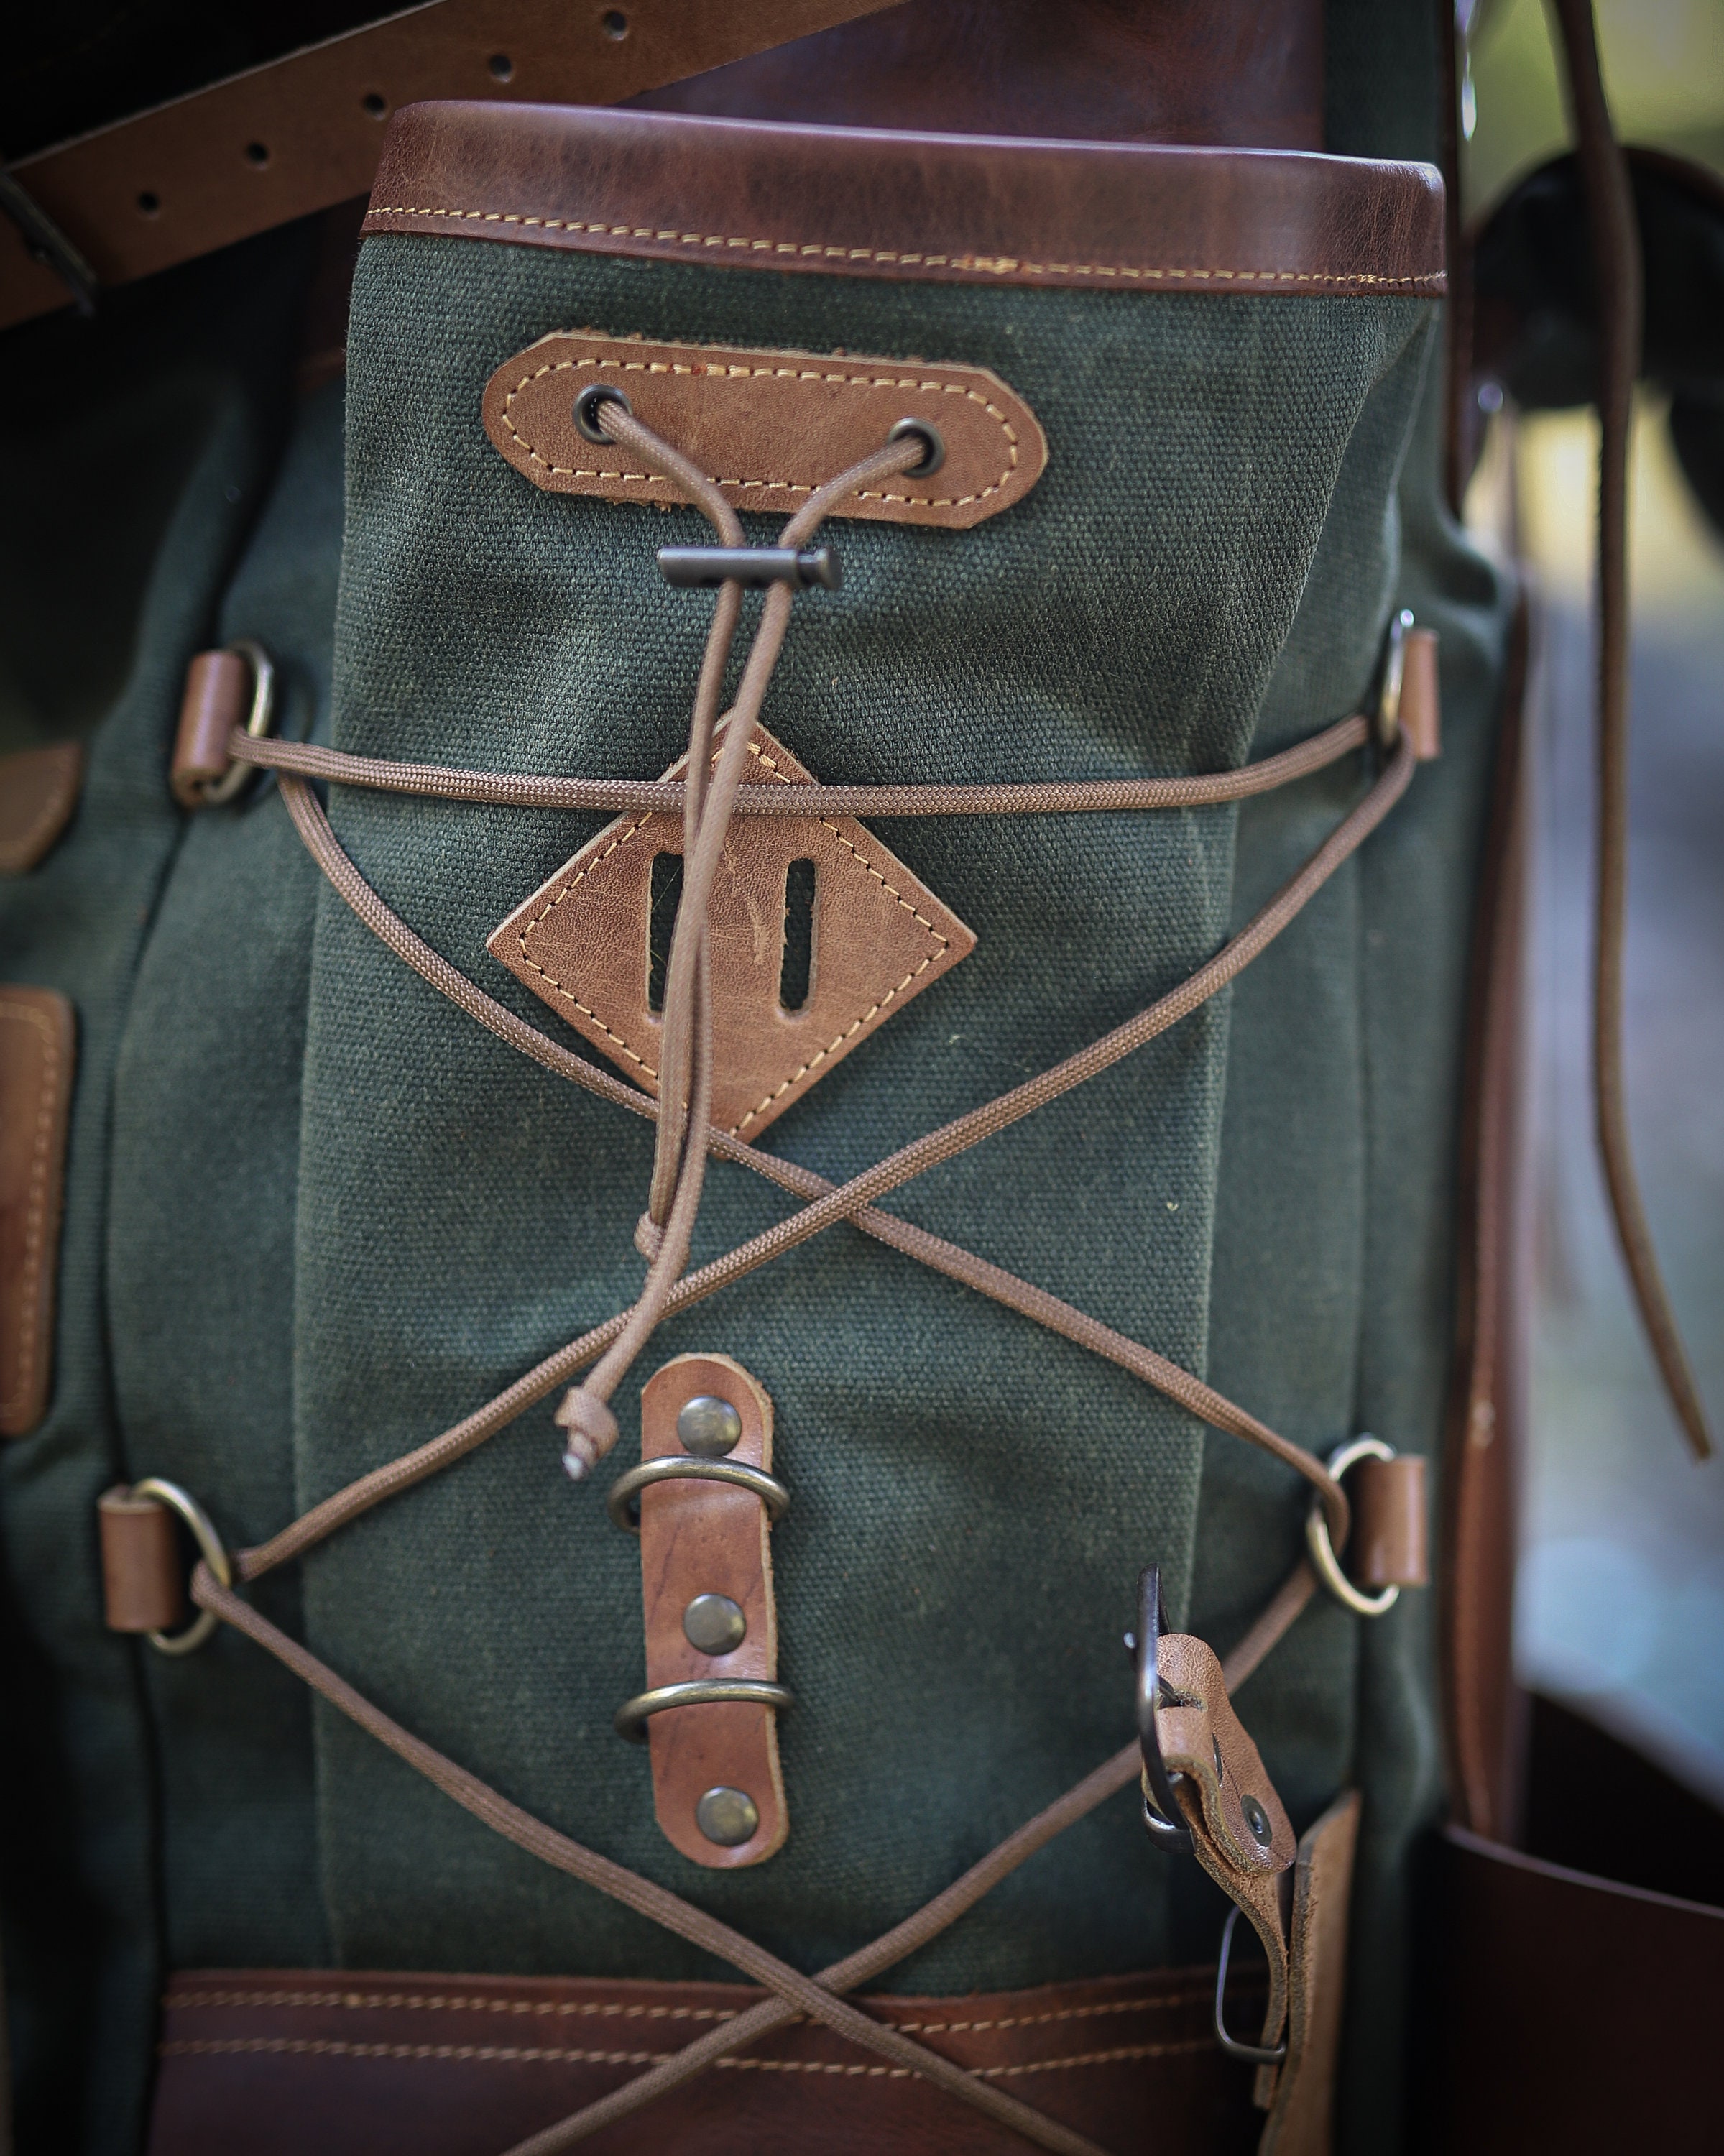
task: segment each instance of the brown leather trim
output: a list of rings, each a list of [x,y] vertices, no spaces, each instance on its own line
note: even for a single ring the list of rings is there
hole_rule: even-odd
[[[715,120],[657,113],[451,103],[413,107],[391,122],[365,231],[451,235],[564,249],[832,274],[1111,290],[1437,295],[1444,290],[1443,184],[1434,167],[1280,152],[950,136]]]
[[[678,1479],[642,1489],[639,1500],[646,1687],[706,1680],[777,1681],[777,1645],[769,1518],[759,1496],[725,1484]],[[665,1836],[685,1858],[708,1869],[738,1868],[763,1862],[781,1849],[789,1832],[789,1817],[778,1753],[776,1708],[751,1702],[711,1702],[664,1710],[647,1722],[655,1816]],[[689,1457],[676,1424],[685,1404],[701,1395],[725,1399],[738,1411],[741,1435],[725,1457],[735,1464],[772,1472],[773,1409],[770,1396],[740,1363],[724,1355],[684,1354],[661,1367],[645,1384],[641,1395],[641,1460]],[[731,1650],[716,1654],[700,1651],[687,1636],[684,1618],[695,1596],[727,1596],[741,1611],[746,1634]],[[727,1846],[703,1832],[697,1810],[704,1795],[716,1789],[739,1791],[754,1804],[758,1823],[745,1840]]]
[[[752,1141],[899,1012],[975,948],[975,934],[863,825],[850,818],[741,819],[727,834],[710,913],[716,1072],[711,1113],[716,1127]],[[653,860],[685,848],[681,815],[654,812],[616,819],[494,930],[486,949],[638,1085],[657,1096],[663,1019],[649,1007]],[[788,875],[798,859],[813,863],[813,886],[808,992],[799,1009],[781,1008]],[[756,726],[752,749],[763,780],[806,784],[812,774],[762,726]],[[686,760],[680,758],[666,776],[680,778]]]
[[[72,1006],[62,994],[38,988],[0,985],[0,1435],[18,1438],[33,1429],[46,1412],[51,1389],[56,1277],[67,1133],[74,1067],[74,1019]]]
[[[1351,1892],[1361,1805],[1357,1790],[1343,1794],[1301,1838],[1295,1871],[1290,1944],[1287,2057],[1277,2079],[1274,2104],[1260,2143],[1260,2156],[1331,2156],[1335,2083],[1345,1999]]]
[[[1464,1827],[1499,1837],[1511,1831],[1516,1787],[1519,1702],[1511,1669],[1512,1592],[1516,1551],[1516,1474],[1524,1427],[1526,1301],[1522,1159],[1526,893],[1525,696],[1529,630],[1524,599],[1513,629],[1475,930],[1458,1214],[1457,1371],[1442,1477],[1444,1516],[1439,1583],[1444,1717],[1453,1815]]]
[[[185,1568],[180,1555],[176,1519],[169,1507],[153,1497],[135,1497],[127,1485],[110,1487],[97,1502],[104,1589],[105,1622],[110,1630],[136,1633],[175,1630],[185,1622]]]
[[[147,2156],[375,2156],[384,2148],[434,2156],[504,2151],[759,1999],[743,1985],[308,1972],[202,1970],[174,1977],[164,2001],[161,2061]],[[1151,2121],[1157,2156],[1248,2156],[1261,2122],[1249,2104],[1251,2071],[1222,2055],[1209,2029],[1213,1970],[1183,1969],[952,1999],[892,1995],[862,2002],[882,2017],[1114,2150],[1137,2148]],[[613,2156],[788,2156],[792,2151],[838,2156],[1022,2156],[1025,2142],[915,2077],[849,2048],[817,2026],[788,2025],[603,2137]],[[1244,1967],[1229,1985],[1229,2006],[1247,2023],[1259,2004]]]
[[[589,385],[608,384],[627,394],[635,416],[710,476],[737,508],[790,517],[817,488],[879,449],[900,419],[923,418],[937,429],[944,454],[937,470],[922,479],[908,473],[838,501],[829,516],[966,530],[1015,506],[1034,486],[1047,463],[1046,441],[1032,410],[999,377],[986,368],[772,349],[668,343],[580,332],[553,332],[499,366],[485,385],[481,408],[488,439],[513,468],[542,490],[618,501],[685,502],[693,497],[671,477],[640,468],[640,460],[591,443],[578,431],[574,401]]]
[[[80,794],[85,751],[78,742],[64,742],[18,752],[0,758],[0,875],[14,875],[27,872],[45,856],[71,818]]]
[[[1562,2156],[1620,2156],[1624,2150],[1697,2152],[1724,2147],[1724,2085],[1716,2062],[1716,2030],[1724,2007],[1724,1911],[1567,1871],[1452,1828],[1443,1842],[1435,1890],[1439,1935],[1422,2123],[1429,2156],[1526,2156],[1529,2150],[1562,2151]],[[1573,1793],[1577,1806],[1590,1801],[1584,1788]]]
[[[187,669],[176,740],[170,766],[170,786],[176,802],[190,809],[202,805],[207,790],[232,767],[228,744],[233,729],[244,722],[252,698],[252,670],[247,660],[237,652],[224,649],[201,652],[192,659]]]
[[[1424,1587],[1429,1579],[1425,1460],[1408,1454],[1388,1461],[1365,1459],[1352,1472],[1354,1515],[1352,1553],[1357,1578],[1362,1588],[1373,1592],[1387,1586]]]
[[[876,10],[885,0],[632,0],[623,11],[569,10],[564,0],[434,0],[18,162],[12,174],[84,254],[103,285],[124,283],[365,192],[372,182],[388,112],[419,99],[455,96],[602,103],[629,97]],[[31,257],[11,221],[0,218],[0,328],[67,305],[70,295],[57,276]],[[609,35],[602,18],[609,12],[626,18],[625,35]]]

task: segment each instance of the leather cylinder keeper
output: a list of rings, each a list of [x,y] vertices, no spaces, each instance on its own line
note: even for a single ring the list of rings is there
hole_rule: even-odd
[[[1424,1587],[1429,1582],[1426,1463],[1419,1456],[1399,1455],[1390,1460],[1364,1459],[1352,1470],[1351,1493],[1354,1507],[1354,1526],[1348,1554],[1357,1581],[1370,1591],[1391,1586]]]
[[[1441,721],[1438,662],[1439,637],[1435,631],[1414,628],[1406,636],[1400,696],[1400,722],[1419,762],[1436,760],[1441,751]]]
[[[253,696],[251,669],[239,653],[228,650],[211,650],[197,654],[188,668],[171,768],[171,789],[181,806],[192,809],[204,804],[208,789],[227,774],[231,762],[228,745],[233,729],[244,722]]]
[[[176,1520],[169,1508],[151,1497],[135,1497],[127,1486],[118,1485],[104,1492],[98,1502],[105,1622],[110,1630],[131,1633],[169,1632],[182,1625],[187,1615],[184,1561],[181,1554]]]

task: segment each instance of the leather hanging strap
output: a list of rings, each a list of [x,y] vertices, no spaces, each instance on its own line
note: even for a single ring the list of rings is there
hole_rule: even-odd
[[[90,263],[99,285],[125,283],[367,192],[377,167],[387,116],[400,106],[428,100],[502,100],[551,105],[612,104],[875,11],[885,0],[630,0],[625,10],[584,9],[574,21],[561,0],[434,0],[23,160],[9,169],[26,195]],[[72,303],[73,291],[15,228],[0,229],[0,329]]]
[[[1591,0],[1555,0],[1578,134],[1598,303],[1600,445],[1598,538],[1598,788],[1593,1061],[1597,1135],[1612,1213],[1641,1321],[1671,1404],[1696,1458],[1707,1458],[1712,1450],[1706,1410],[1662,1279],[1635,1173],[1628,1130],[1623,1071],[1623,989],[1628,843],[1629,596],[1627,578],[1628,483],[1633,389],[1639,368],[1644,287],[1639,230],[1626,162],[1613,131],[1601,78]]]

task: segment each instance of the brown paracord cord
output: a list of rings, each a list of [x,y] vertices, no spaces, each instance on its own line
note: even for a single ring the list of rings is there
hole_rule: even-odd
[[[639,1298],[583,1382],[567,1393],[555,1417],[568,1435],[564,1465],[577,1477],[591,1471],[614,1445],[618,1430],[608,1399],[662,1318],[686,1262],[705,1183],[711,1078],[711,1029],[703,988],[710,896],[757,719],[781,652],[794,598],[792,586],[780,583],[769,588],[716,766],[705,786],[697,822],[686,806],[683,885],[668,962],[663,1014],[659,1113],[648,1213],[639,1239],[650,1260]],[[915,437],[888,444],[816,490],[783,528],[779,544],[790,550],[804,546],[836,504],[924,460],[927,444]],[[648,463],[669,470],[675,454],[628,412],[608,405],[599,424]],[[698,716],[689,743],[691,776],[708,752]]]
[[[740,1969],[776,1994],[625,2087],[523,2144],[511,2156],[548,2156],[692,2077],[715,2059],[803,2015],[915,2071],[1044,2147],[1072,2156],[1106,2156],[1093,2142],[1053,2121],[885,2023],[875,2020],[838,1997],[926,1945],[1041,1847],[1135,1778],[1142,1763],[1138,1745],[1131,1743],[1013,1835],[931,1902],[871,1944],[811,1979],[689,1902],[548,1827],[406,1730],[235,1594],[219,1586],[202,1561],[192,1580],[192,1599],[262,1646],[348,1717],[486,1825],[516,1845]],[[1265,1612],[1224,1665],[1224,1681],[1235,1691],[1295,1620],[1313,1592],[1315,1579],[1302,1559]]]
[[[1405,739],[1365,798],[1268,905],[1206,965],[1132,1019],[1039,1076],[914,1142],[676,1284],[666,1298],[663,1316],[684,1308],[871,1204],[900,1184],[1033,1111],[1155,1038],[1244,970],[1385,816],[1409,783],[1414,762]],[[303,1552],[347,1521],[464,1455],[602,1353],[627,1320],[623,1312],[543,1361],[489,1404],[432,1441],[335,1493],[239,1563],[246,1578]],[[305,782],[284,776],[280,791],[299,830],[336,890],[362,921],[470,1015],[547,1066],[650,1115],[654,1105],[578,1057],[550,1062],[536,1045],[544,1038],[485,995],[399,922],[343,853]],[[1179,1372],[1191,1411],[1272,1451],[1309,1479],[1322,1496],[1337,1549],[1343,1546],[1351,1517],[1344,1494],[1316,1460],[1208,1390]],[[977,1278],[954,1265],[941,1266],[989,1295],[1008,1277],[971,1259]],[[789,1165],[714,1134],[714,1149],[778,1170]],[[1134,1370],[1163,1389],[1169,1364]],[[1024,1314],[1037,1317],[1040,1291],[1026,1290]],[[1096,1325],[1083,1344],[1096,1344],[1109,1330]]]
[[[1192,777],[963,784],[742,784],[736,791],[733,812],[739,816],[877,818],[965,815],[1007,816],[1157,811],[1226,804],[1265,793],[1338,761],[1371,739],[1370,721],[1356,713],[1287,749],[1230,772]],[[228,746],[235,760],[310,779],[469,803],[613,814],[683,814],[686,789],[684,781],[609,780],[508,774],[372,758],[270,737],[255,738],[236,728]]]
[[[1598,399],[1601,430],[1598,496],[1598,796],[1593,1058],[1597,1137],[1614,1224],[1643,1325],[1671,1404],[1696,1457],[1705,1460],[1712,1450],[1706,1411],[1661,1276],[1636,1177],[1628,1128],[1623,1062],[1623,992],[1628,858],[1629,593],[1627,578],[1628,496],[1633,387],[1639,370],[1643,279],[1637,215],[1625,162],[1614,135],[1600,74],[1591,0],[1556,0],[1579,146],[1579,162],[1592,237],[1600,358]]]

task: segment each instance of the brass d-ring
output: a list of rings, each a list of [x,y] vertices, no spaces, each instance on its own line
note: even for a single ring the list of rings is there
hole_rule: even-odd
[[[254,739],[268,737],[274,721],[275,672],[273,662],[263,645],[253,639],[239,639],[224,647],[228,652],[244,660],[250,669],[253,682],[252,704],[245,724],[245,732]],[[227,771],[203,790],[203,805],[220,805],[232,799],[255,773],[256,767],[234,759]]]
[[[1399,1586],[1392,1584],[1372,1595],[1356,1587],[1343,1572],[1335,1553],[1320,1496],[1313,1497],[1306,1522],[1307,1548],[1313,1565],[1324,1585],[1348,1609],[1361,1616],[1377,1617],[1385,1613],[1398,1599]],[[1344,1443],[1331,1454],[1326,1464],[1331,1476],[1337,1481],[1353,1466],[1367,1458],[1392,1462],[1397,1456],[1393,1448],[1379,1439],[1367,1433]]]
[[[772,1681],[741,1679],[700,1679],[675,1682],[651,1689],[628,1701],[616,1711],[613,1724],[618,1734],[634,1743],[646,1742],[645,1723],[651,1716],[675,1707],[708,1703],[748,1702],[787,1710],[794,1704],[790,1690]]]
[[[230,1559],[211,1520],[198,1502],[179,1485],[159,1477],[149,1477],[132,1486],[130,1495],[133,1499],[150,1499],[166,1506],[181,1519],[194,1537],[202,1555],[220,1586],[232,1588],[233,1576]],[[204,1644],[218,1622],[213,1613],[205,1609],[182,1631],[173,1634],[151,1630],[146,1635],[151,1644],[165,1655],[186,1656]]]
[[[765,1504],[770,1521],[776,1523],[789,1508],[792,1496],[787,1487],[767,1473],[741,1463],[723,1459],[706,1459],[673,1455],[647,1460],[628,1471],[611,1486],[605,1502],[612,1522],[624,1531],[639,1533],[639,1518],[630,1510],[630,1500],[645,1487],[667,1480],[685,1479],[726,1483],[752,1491]]]

